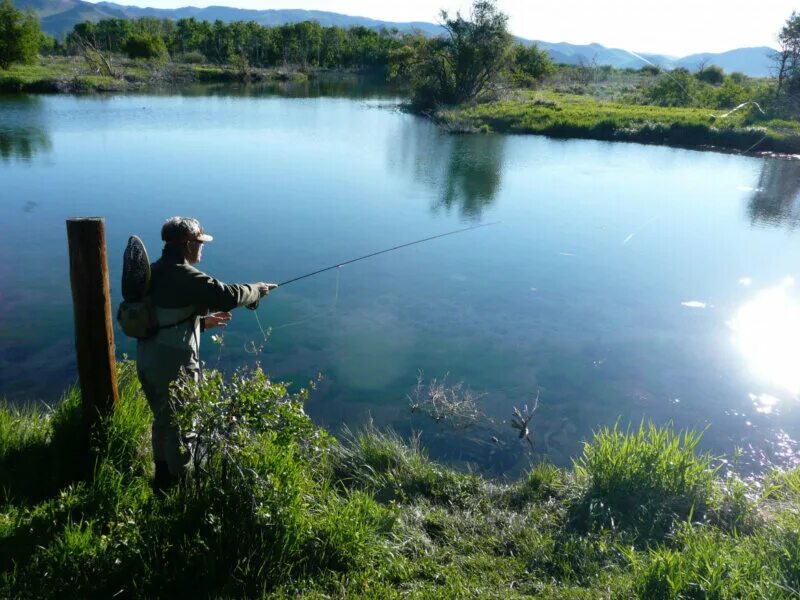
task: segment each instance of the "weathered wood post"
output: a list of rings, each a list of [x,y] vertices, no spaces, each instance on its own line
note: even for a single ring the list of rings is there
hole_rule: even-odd
[[[71,286],[73,302],[77,362],[85,422],[90,426],[95,424],[100,418],[111,413],[119,401],[116,372],[115,350],[107,260],[104,222],[103,218],[73,218],[67,220]]]

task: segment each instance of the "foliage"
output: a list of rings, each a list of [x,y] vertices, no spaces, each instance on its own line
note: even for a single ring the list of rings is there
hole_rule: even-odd
[[[124,49],[129,58],[151,60],[158,62],[165,61],[168,57],[166,45],[162,39],[156,35],[147,33],[135,34],[128,37],[125,42]]]
[[[696,455],[695,450],[701,436],[691,431],[676,433],[669,429],[660,429],[651,424],[646,428],[643,424],[634,432],[622,432],[616,426],[612,429],[605,428],[595,433],[593,440],[585,445],[583,454],[576,463],[575,470],[581,490],[580,501],[576,504],[575,517],[583,525],[593,528],[616,528],[635,531],[645,539],[660,538],[667,534],[675,522],[689,518],[702,519],[710,507],[715,474],[708,455]]]
[[[622,140],[684,146],[712,146],[745,150],[768,150],[793,153],[800,151],[800,122],[765,118],[756,108],[740,110],[723,118],[712,115],[708,109],[659,107],[617,102],[601,102],[587,96],[520,91],[510,98],[482,104],[438,111],[434,118],[446,127],[449,122],[459,123],[462,128],[477,130],[485,127],[495,131],[519,133],[536,133],[559,137],[570,137],[607,140]]]
[[[741,104],[750,100],[752,96],[751,92],[747,89],[732,76],[724,77],[723,83],[714,90],[711,103],[714,107],[721,108],[733,108]]]
[[[406,444],[393,432],[381,432],[371,426],[356,434],[345,429],[344,442],[331,448],[331,464],[333,480],[349,488],[370,490],[382,501],[397,500],[408,502],[422,498],[427,501],[455,505],[464,503],[479,497],[483,482],[477,477],[457,473],[431,462],[427,457],[417,438],[412,438],[410,444]]]
[[[88,22],[77,24],[67,38],[67,45],[74,53],[79,38],[89,40],[99,51],[115,53],[125,52],[127,40],[133,36],[153,36],[161,39],[171,55],[192,57],[193,62],[211,62],[215,64],[229,64],[233,62],[259,68],[292,65],[304,67],[375,69],[386,65],[390,51],[400,45],[401,35],[395,30],[375,31],[369,28],[357,26],[347,29],[339,27],[323,27],[315,22],[303,22],[271,27],[262,26],[254,22],[197,21],[193,18],[183,18],[176,21],[149,17],[138,19],[106,19],[96,23]]]
[[[196,441],[196,449],[193,456],[195,470],[200,471],[206,463],[221,461],[228,464],[228,471],[232,477],[245,475],[237,465],[246,460],[246,453],[253,450],[251,441],[262,432],[270,432],[277,442],[285,444],[293,440],[303,440],[304,445],[314,445],[315,452],[325,440],[320,431],[315,429],[302,409],[308,393],[305,389],[293,394],[288,393],[285,385],[272,382],[259,367],[252,371],[238,370],[227,382],[221,371],[207,371],[200,381],[187,380],[177,384],[175,400],[176,421],[184,435],[191,435]]]
[[[543,79],[552,73],[556,69],[547,51],[540,49],[535,43],[528,46],[521,44],[515,45],[512,52],[512,63],[511,72],[512,80],[516,85],[529,86]]]
[[[791,115],[795,117],[800,113],[800,14],[793,12],[784,25],[778,37],[779,45],[779,50],[775,57],[777,76],[777,107],[779,113]]]
[[[721,85],[725,79],[724,70],[716,65],[710,65],[702,68],[695,74],[695,78],[699,81],[713,85]]]
[[[38,51],[43,39],[37,18],[31,11],[23,12],[16,9],[10,0],[0,0],[0,69],[6,70],[14,63],[31,64],[35,61]]]
[[[395,434],[370,427],[336,441],[312,425],[302,409],[305,392],[291,393],[259,371],[240,371],[228,379],[212,371],[205,382],[183,388],[185,399],[178,419],[209,447],[193,476],[167,495],[153,495],[149,432],[151,416],[131,363],[122,363],[120,372],[121,406],[91,438],[91,453],[82,445],[80,397],[74,388],[54,410],[2,408],[0,419],[0,597],[183,597],[189,590],[200,597],[353,598],[445,597],[648,598],[791,598],[800,587],[800,527],[796,471],[770,474],[761,497],[746,487],[754,509],[767,515],[747,530],[698,522],[703,498],[714,500],[737,486],[695,466],[707,464],[689,448],[694,440],[665,430],[601,431],[587,446],[576,473],[537,463],[516,483],[490,481],[428,460],[417,437],[406,443]],[[638,528],[603,527],[599,518],[583,529],[575,519],[592,489],[615,510],[627,506],[638,515],[637,499],[654,508],[653,495],[660,488],[669,507],[695,505],[695,512],[673,526],[673,535],[661,540]],[[627,485],[631,499],[619,496]]]
[[[177,61],[187,64],[202,64],[207,61],[206,57],[199,51],[191,51],[176,57]]]
[[[681,527],[670,547],[665,546],[654,548],[645,554],[629,554],[634,574],[634,590],[639,598],[784,598],[795,597],[800,585],[800,522],[797,513],[788,512],[780,515],[776,521],[765,526],[758,535],[730,536],[715,528],[686,525]]]
[[[418,109],[425,109],[444,104],[458,104],[472,100],[486,90],[500,75],[506,62],[511,45],[511,37],[507,29],[507,16],[498,10],[493,0],[474,0],[470,17],[466,19],[458,12],[454,18],[442,11],[443,26],[448,35],[441,37],[416,41],[412,49],[394,57],[401,60],[403,66],[395,67],[395,71],[409,72],[414,96],[413,102]]]
[[[679,68],[663,74],[659,82],[649,90],[649,95],[652,102],[660,106],[666,106],[685,107],[693,105],[695,96],[697,92],[697,82],[686,69]]]

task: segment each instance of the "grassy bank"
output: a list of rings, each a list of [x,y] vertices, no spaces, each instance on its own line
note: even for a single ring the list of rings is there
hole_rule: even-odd
[[[762,120],[751,110],[741,110],[724,117],[728,109],[661,107],[602,100],[589,96],[559,93],[551,91],[518,90],[505,98],[495,101],[440,110],[434,116],[436,121],[446,129],[458,132],[492,131],[514,133],[535,133],[561,138],[580,138],[613,141],[628,141],[697,148],[714,148],[747,151],[766,151],[786,153],[800,153],[800,121]]]
[[[112,76],[105,74],[103,70],[79,57],[42,57],[37,65],[13,65],[7,70],[0,70],[0,93],[86,93],[125,92],[167,88],[195,83],[240,83],[244,81],[301,81],[309,78],[307,73],[293,69],[249,69],[245,74],[230,67],[203,64],[171,63],[162,64],[143,61],[134,61],[119,57],[111,59]]]
[[[709,457],[696,452],[697,437],[652,427],[630,432],[600,430],[569,471],[536,464],[519,482],[501,483],[449,469],[428,460],[419,445],[372,429],[332,438],[312,425],[302,411],[302,396],[288,396],[284,388],[256,374],[229,385],[217,379],[200,393],[200,408],[188,417],[199,420],[201,431],[225,431],[226,452],[211,454],[201,474],[164,497],[152,495],[148,433],[150,416],[129,363],[122,367],[122,404],[103,434],[92,441],[92,460],[81,459],[79,397],[73,389],[53,411],[2,409],[0,421],[0,597],[260,597],[332,597],[751,598],[792,598],[800,591],[800,471],[771,475],[761,487],[716,472]]]

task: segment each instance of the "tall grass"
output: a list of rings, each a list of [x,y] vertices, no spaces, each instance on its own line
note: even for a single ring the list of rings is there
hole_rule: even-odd
[[[120,370],[121,406],[89,444],[81,443],[79,394],[72,389],[55,409],[0,409],[0,598],[123,597],[269,597],[465,598],[488,597],[791,598],[800,587],[800,526],[795,472],[772,474],[760,497],[744,482],[718,479],[708,456],[697,452],[699,435],[648,426],[636,430],[602,429],[587,443],[572,472],[539,463],[517,482],[492,481],[431,462],[416,437],[408,443],[395,434],[371,427],[330,439],[308,421],[297,398],[259,372],[229,382],[211,374],[208,389],[199,389],[197,416],[219,404],[207,432],[225,431],[236,452],[210,452],[197,474],[164,496],[153,494],[149,431],[151,417],[129,362]],[[744,528],[738,525],[745,504],[763,516]],[[235,412],[249,428],[246,436],[227,417]],[[726,521],[718,517],[726,510],[735,516]]]
[[[612,428],[604,428],[596,432],[592,441],[585,444],[583,455],[574,463],[580,494],[575,506],[575,516],[583,525],[595,528],[606,528],[632,530],[642,539],[663,538],[675,522],[689,518],[702,519],[709,508],[714,490],[715,474],[710,455],[695,453],[701,435],[692,431],[676,432],[671,429],[642,424],[635,431],[621,431],[616,425]]]

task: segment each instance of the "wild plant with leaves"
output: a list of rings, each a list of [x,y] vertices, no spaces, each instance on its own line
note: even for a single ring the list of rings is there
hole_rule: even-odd
[[[271,442],[282,445],[298,443],[300,452],[318,452],[326,443],[326,436],[322,430],[315,428],[302,407],[309,396],[306,388],[290,394],[286,384],[273,382],[259,366],[253,370],[239,369],[227,381],[221,371],[215,370],[208,371],[197,381],[186,379],[176,383],[173,404],[176,422],[185,439],[190,442],[186,451],[191,452],[192,470],[199,481],[211,469],[219,468],[224,479],[235,487],[251,491],[267,484],[250,464],[260,452],[259,438],[268,438]]]

